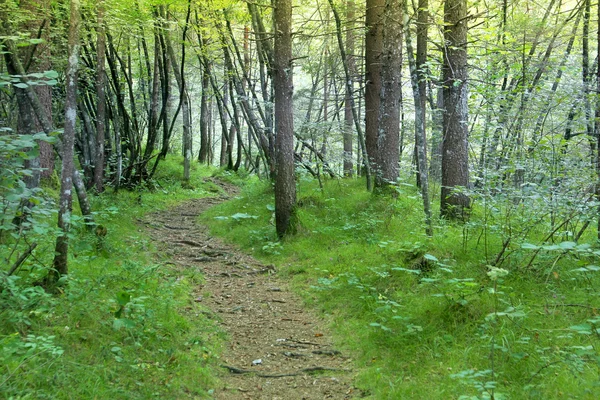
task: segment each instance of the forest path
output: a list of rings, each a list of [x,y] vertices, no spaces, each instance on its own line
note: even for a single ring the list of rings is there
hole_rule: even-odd
[[[192,293],[193,300],[206,307],[228,336],[220,362],[222,369],[219,375],[222,384],[214,393],[216,399],[279,399],[284,400],[307,399],[345,399],[359,396],[352,386],[352,361],[332,346],[326,323],[304,309],[300,298],[290,291],[288,283],[277,275],[275,267],[262,264],[233,246],[211,236],[208,227],[197,224],[197,218],[202,212],[236,194],[239,188],[224,182],[213,180],[224,192],[220,197],[205,198],[190,200],[168,210],[149,214],[144,219],[144,224],[152,237],[176,268],[197,268],[203,273],[205,282]]]

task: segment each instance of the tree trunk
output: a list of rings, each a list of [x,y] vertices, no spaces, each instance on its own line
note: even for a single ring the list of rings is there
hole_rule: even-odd
[[[596,202],[600,197],[600,98],[596,97],[595,124],[595,131],[597,151],[596,152],[596,171],[597,177],[596,188]],[[600,56],[599,59],[596,72],[596,89],[597,93],[600,93]],[[599,56],[600,54],[600,18],[599,17],[597,29],[597,49]],[[597,221],[597,237],[600,241],[600,206],[598,206]],[[597,7],[600,16],[600,1]]]
[[[383,41],[382,53],[379,59],[381,64],[381,83],[378,139],[377,143],[375,185],[376,190],[381,191],[390,185],[395,185],[398,178],[399,168],[400,105],[402,87],[401,82],[402,60],[402,7],[399,0],[386,0],[383,16],[383,27],[382,31]]]
[[[293,124],[293,80],[291,22],[292,10],[292,0],[274,0],[274,19],[275,28],[273,75],[273,80],[275,96],[275,117],[276,137],[275,141],[276,155],[275,196],[276,232],[280,238],[294,231],[295,227],[295,213],[296,195],[294,153],[293,141],[294,137]]]
[[[467,218],[470,205],[470,198],[456,189],[460,187],[466,188],[469,183],[468,154],[468,131],[467,80],[468,76],[467,67],[467,13],[466,0],[447,0],[444,4],[444,20],[445,24],[444,37],[445,42],[444,51],[443,75],[444,87],[443,91],[445,111],[443,118],[442,165],[441,216],[454,219]]]
[[[104,17],[105,9],[104,4],[104,0],[98,0],[97,21],[97,44],[96,48],[97,56],[96,83],[97,102],[96,125],[96,156],[94,172],[94,183],[96,191],[100,194],[103,190],[104,170],[104,154],[106,122],[106,106],[105,83],[105,53],[106,45],[105,40]]]
[[[188,3],[185,23],[182,35],[181,65],[178,64],[170,38],[167,32],[163,35],[169,59],[174,71],[175,79],[178,84],[183,123],[183,132],[182,145],[184,160],[183,185],[188,184],[190,179],[190,172],[192,153],[192,144],[191,117],[189,97],[187,91],[185,76],[185,41],[191,13],[191,0]]]
[[[344,122],[343,145],[343,166],[344,176],[351,178],[354,174],[353,157],[353,120],[351,99],[354,95],[354,87],[352,83],[351,85],[346,85],[344,107]],[[354,31],[355,5],[354,0],[346,0],[346,63],[351,77],[356,76],[356,66],[354,54],[355,48]]]
[[[357,167],[361,165],[360,158],[362,156],[364,164],[364,168],[366,177],[367,190],[372,190],[372,183],[371,166],[367,154],[365,137],[363,133],[359,119],[359,112],[355,106],[354,97],[350,96],[347,100],[349,100],[356,131],[357,131],[359,152],[358,150],[358,156]],[[342,36],[341,20],[332,0],[328,0],[333,12],[336,25],[336,33],[345,76],[346,87],[346,91],[351,91],[353,86],[353,80],[346,62],[347,58]],[[359,168],[357,172],[361,172]]]
[[[434,88],[433,90],[430,86],[430,95],[428,98],[432,112],[431,121],[431,156],[429,170],[431,179],[439,183],[441,180],[441,146],[443,135],[443,116],[444,112],[443,95],[443,88],[435,88],[436,95],[434,99],[433,96]]]
[[[209,115],[208,102],[209,96],[210,74],[210,65],[207,57],[204,57],[202,80],[201,108],[200,115],[200,147],[198,161],[203,164],[209,161],[208,155],[209,151],[208,139],[209,123]]]
[[[74,142],[77,113],[77,76],[79,60],[79,38],[80,16],[80,0],[70,0],[70,19],[68,44],[69,54],[66,78],[65,123],[64,127],[62,155],[61,184],[59,201],[58,226],[62,233],[57,237],[53,269],[48,276],[48,283],[52,284],[68,272],[68,237],[72,207],[72,197],[74,166]]]
[[[227,155],[228,157],[227,149],[229,141],[230,140],[228,130],[227,116],[225,113],[221,118],[221,137],[219,159],[219,167],[224,167],[228,164]],[[229,71],[228,65],[224,65],[224,75],[225,77],[223,85],[222,105],[220,106],[224,109],[228,109],[229,97],[229,79],[227,78]],[[224,46],[224,53],[229,51]]]
[[[366,149],[370,164],[377,177],[378,173],[379,167],[376,163],[378,148],[379,121],[380,105],[380,97],[382,88],[381,77],[381,56],[383,49],[383,33],[382,24],[385,5],[385,0],[367,0],[366,5],[366,26],[367,30],[365,40],[365,70],[366,74],[365,93],[365,133]]]
[[[410,29],[406,26],[405,33],[413,94],[413,98],[415,106],[415,142],[417,161],[418,178],[419,179],[426,225],[426,234],[431,237],[433,234],[429,193],[429,181],[427,163],[426,139],[425,122],[426,115],[425,111],[426,99],[421,90],[425,90],[424,73],[419,71],[419,62],[421,62],[420,68],[424,68],[426,59],[423,55],[427,50],[417,46],[417,58],[415,61],[410,34]],[[419,5],[419,13],[426,11],[427,5],[427,0],[420,0]],[[420,16],[417,23],[425,23],[427,19]],[[417,33],[423,35],[418,26],[417,27]],[[405,2],[405,12],[409,11],[408,10]],[[421,50],[421,57],[419,57],[419,50]],[[426,40],[426,33],[424,38],[420,40]]]
[[[415,62],[418,90],[418,102],[415,102],[416,113],[421,115],[419,122],[421,126],[419,131],[414,132],[418,135],[422,131],[422,137],[423,149],[418,148],[418,143],[421,139],[416,137],[415,140],[417,160],[417,186],[421,188],[421,181],[422,175],[421,170],[423,166],[427,168],[426,114],[427,94],[427,56],[428,14],[428,0],[419,0],[417,14],[416,37],[416,64]],[[422,150],[425,158],[424,163],[419,158]],[[428,171],[426,171],[424,176],[428,176]]]

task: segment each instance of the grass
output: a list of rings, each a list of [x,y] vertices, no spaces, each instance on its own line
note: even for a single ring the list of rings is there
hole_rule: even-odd
[[[504,399],[596,399],[599,391],[598,268],[599,249],[591,231],[576,244],[570,241],[583,222],[568,219],[569,210],[559,209],[549,218],[543,195],[518,201],[498,195],[478,198],[469,223],[462,225],[436,219],[434,238],[425,236],[419,194],[410,184],[400,184],[397,199],[367,193],[361,180],[325,180],[323,190],[313,180],[298,179],[298,234],[280,242],[275,235],[271,183],[219,171],[220,178],[245,186],[239,197],[209,210],[202,218],[217,233],[269,263],[274,263],[310,307],[331,322],[339,348],[356,360],[356,386],[372,399]],[[193,299],[194,290],[203,278],[198,270],[173,267],[156,253],[156,246],[136,223],[143,215],[192,197],[211,196],[220,189],[204,179],[216,171],[194,166],[191,184],[182,189],[180,160],[162,163],[154,187],[91,196],[97,222],[108,228],[104,240],[87,231],[78,218],[71,240],[70,274],[58,295],[51,296],[34,284],[52,260],[55,214],[40,215],[28,239],[39,246],[14,278],[0,275],[0,398],[119,398],[208,398],[218,383],[213,373],[224,334]],[[0,255],[6,258],[14,239],[6,236],[0,244]],[[567,222],[547,241],[547,233]],[[57,196],[50,187],[45,196]]]
[[[566,229],[558,231],[551,241],[544,241],[550,229],[543,216],[547,213],[533,197],[519,203],[494,199],[478,200],[469,223],[463,226],[436,219],[434,238],[425,237],[420,200],[416,188],[403,183],[397,199],[374,196],[364,191],[364,182],[357,180],[326,181],[322,191],[313,181],[300,179],[298,195],[299,230],[298,234],[279,243],[274,230],[272,189],[269,183],[256,181],[248,185],[237,199],[217,206],[203,216],[203,221],[213,226],[213,232],[238,244],[266,262],[277,264],[281,273],[288,276],[307,303],[331,322],[339,345],[356,358],[356,385],[375,399],[449,399],[453,398],[570,399],[595,399],[600,389],[599,368],[598,293],[598,272],[580,270],[598,260],[596,242],[590,237],[583,237],[577,246],[571,243]],[[503,247],[507,249],[496,271],[490,267]]]
[[[166,208],[187,198],[209,196],[218,190],[215,185],[203,181],[213,170],[194,166],[190,189],[181,189],[181,167],[179,160],[162,163],[155,189],[139,188],[135,191],[108,192],[100,196],[91,196],[96,221],[108,229],[104,239],[97,237],[80,224],[75,227],[70,242],[69,275],[58,296],[49,296],[39,286],[31,286],[52,260],[54,215],[47,216],[38,235],[31,232],[30,240],[39,242],[34,258],[30,258],[15,278],[2,277],[0,288],[2,309],[0,313],[0,398],[23,399],[88,399],[209,398],[217,382],[213,370],[224,334],[203,312],[202,306],[193,301],[194,288],[204,279],[197,269],[175,268],[156,255],[156,247],[137,222],[145,214]]]

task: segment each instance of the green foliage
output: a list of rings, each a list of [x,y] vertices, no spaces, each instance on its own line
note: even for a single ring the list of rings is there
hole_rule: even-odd
[[[26,162],[34,159],[39,156],[39,148],[36,141],[43,141],[52,142],[53,138],[41,133],[34,135],[24,135],[0,134],[0,205],[2,212],[0,222],[0,244],[4,236],[11,235],[15,238],[19,236],[15,223],[15,218],[21,218],[26,214],[31,214],[31,207],[36,206],[35,214],[47,217],[49,211],[40,190],[36,188],[28,188],[25,182],[26,178],[30,177],[36,172],[31,168],[26,168]],[[26,225],[21,227],[21,231],[31,229],[36,225],[25,221]]]
[[[212,193],[202,180],[213,172],[205,168],[194,169],[192,179],[195,190],[182,190],[179,181],[168,179],[169,170],[179,170],[178,160],[168,160],[157,174],[156,188],[145,187],[136,192],[121,191],[92,198],[96,221],[107,228],[107,236],[101,240],[81,225],[75,227],[71,238],[70,273],[61,284],[59,295],[52,296],[35,284],[40,276],[40,270],[51,263],[54,236],[36,237],[41,251],[36,251],[13,276],[7,276],[4,270],[0,274],[0,398],[120,398],[137,399],[160,398],[206,398],[216,383],[213,370],[222,335],[217,326],[205,316],[201,305],[193,301],[190,295],[202,277],[196,269],[175,268],[154,257],[154,245],[136,224],[141,215],[167,207],[190,196],[206,196]],[[40,223],[52,224],[55,218],[50,214],[50,222],[38,217],[35,227]],[[3,247],[1,256],[6,257],[10,247]]]
[[[355,355],[359,374],[355,383],[374,398],[490,399],[511,398],[595,398],[599,368],[597,300],[598,270],[598,249],[593,241],[574,243],[563,230],[557,230],[555,243],[549,234],[570,217],[577,206],[572,202],[556,208],[553,221],[542,208],[546,197],[545,187],[525,197],[515,192],[479,194],[469,223],[463,227],[436,219],[436,235],[430,239],[423,234],[423,218],[415,211],[421,208],[417,189],[402,183],[398,199],[372,195],[364,191],[361,180],[326,181],[322,190],[313,182],[300,180],[298,196],[299,234],[272,251],[277,241],[273,224],[271,185],[261,182],[249,185],[237,199],[214,208],[203,217],[213,225],[214,232],[242,245],[267,262],[278,264],[281,274],[288,274],[306,302],[322,312],[335,328],[338,344]],[[241,222],[213,217],[231,215],[238,212],[258,217]]]

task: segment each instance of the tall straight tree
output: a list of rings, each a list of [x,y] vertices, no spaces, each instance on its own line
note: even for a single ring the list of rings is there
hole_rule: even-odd
[[[419,12],[417,20],[417,56],[415,60],[409,26],[405,27],[405,31],[406,45],[413,92],[413,97],[415,108],[415,144],[417,159],[417,178],[421,192],[426,220],[426,234],[431,237],[433,232],[430,206],[427,161],[425,121],[426,114],[425,111],[426,103],[425,92],[426,88],[425,75],[423,71],[419,72],[419,68],[425,68],[426,52],[426,43],[423,49],[423,42],[426,41],[426,28],[424,35],[422,27],[418,26],[424,20],[426,24],[426,18],[423,18],[421,12],[427,8],[427,0],[419,0]],[[404,10],[408,16],[408,8],[406,3],[404,3]]]
[[[105,9],[104,0],[98,0],[97,7],[97,45],[96,49],[97,55],[96,83],[97,103],[96,126],[96,147],[97,149],[94,170],[94,183],[96,191],[99,193],[103,191],[104,167],[104,153],[106,109],[105,74],[105,55],[106,47],[104,21],[104,17]]]
[[[380,99],[381,89],[381,54],[383,50],[382,19],[385,6],[385,0],[366,0],[366,26],[367,30],[365,40],[365,71],[366,75],[365,94],[365,132],[366,150],[372,169],[377,176],[378,167],[375,162],[377,152],[379,125]]]
[[[343,166],[344,176],[349,177],[353,177],[353,127],[353,119],[351,99],[354,95],[353,90],[353,84],[346,85],[344,107],[344,124],[343,147]],[[355,5],[354,0],[346,0],[346,62],[351,78],[356,74],[356,65],[354,53],[355,43],[354,27],[355,9]]]
[[[402,60],[402,0],[385,0],[385,7],[383,15],[383,23],[382,34],[383,40],[382,52],[380,56],[381,74],[380,108],[379,113],[376,158],[375,187],[378,191],[386,187],[391,183],[395,183],[398,177],[399,168],[400,107],[402,86],[401,82]]]
[[[595,132],[597,149],[596,150],[596,173],[597,177],[596,188],[596,200],[600,199],[600,98],[598,97],[596,98],[595,121]],[[596,72],[596,87],[597,93],[600,93],[600,62],[598,62]],[[597,48],[600,52],[600,17],[599,19],[597,28]],[[600,241],[600,205],[598,209],[597,236]],[[597,8],[600,16],[600,3],[599,1]]]
[[[364,163],[364,170],[366,178],[367,190],[372,190],[372,185],[371,168],[367,154],[366,148],[365,139],[359,119],[359,115],[360,113],[354,102],[354,96],[347,96],[345,101],[349,102],[350,110],[357,134],[359,147],[358,156],[362,156]],[[351,74],[348,63],[346,62],[347,58],[342,36],[342,29],[341,20],[333,2],[333,0],[328,0],[329,3],[333,12],[336,25],[336,34],[341,58],[344,71],[346,93],[353,92],[353,77]],[[360,166],[360,161],[358,163]]]
[[[470,207],[470,198],[465,194],[455,189],[459,187],[467,187],[469,182],[468,155],[468,110],[467,101],[468,97],[467,86],[468,73],[467,68],[467,11],[466,0],[447,0],[444,4],[444,27],[443,72],[443,94],[444,102],[442,158],[441,215],[452,219],[465,218]]]
[[[418,0],[417,11],[416,40],[416,72],[418,87],[418,95],[415,101],[415,114],[421,114],[415,118],[415,124],[421,124],[415,130],[416,135],[415,139],[417,159],[417,183],[420,187],[424,173],[427,178],[427,171],[423,172],[421,170],[427,167],[426,124],[426,109],[427,95],[426,91],[427,81],[427,50],[428,28],[428,0]],[[422,143],[422,149],[418,147]]]
[[[280,238],[293,231],[296,199],[295,172],[294,160],[293,103],[292,99],[293,93],[292,38],[291,34],[292,0],[274,0],[274,41],[273,80],[275,96],[275,128],[276,132],[275,145],[276,158],[275,197],[276,231]]]
[[[49,283],[57,282],[59,277],[68,273],[68,237],[72,207],[72,194],[73,184],[72,179],[74,172],[74,143],[77,114],[77,81],[79,58],[80,0],[70,0],[70,19],[68,44],[69,54],[66,77],[65,121],[62,142],[62,157],[61,184],[59,202],[58,225],[61,232],[56,241],[55,256],[53,263],[53,268],[48,278]]]

